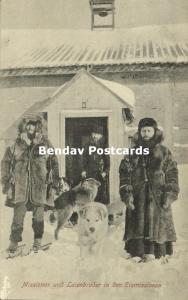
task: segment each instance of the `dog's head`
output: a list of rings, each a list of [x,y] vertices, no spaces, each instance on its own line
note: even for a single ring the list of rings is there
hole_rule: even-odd
[[[108,215],[106,207],[103,204],[95,202],[91,202],[93,203],[89,203],[86,205],[79,211],[80,221],[84,227],[86,232],[89,234],[93,235],[99,231],[101,227],[101,225],[107,224]]]
[[[90,179],[86,179],[77,186],[72,189],[76,192],[76,203],[79,205],[83,205],[87,203],[87,202],[91,202],[95,200],[98,191],[99,185],[100,187],[100,182],[92,178],[88,178]]]
[[[101,185],[100,182],[93,178],[88,178],[84,180],[81,185],[83,189],[92,191],[94,189],[99,189],[97,188]]]

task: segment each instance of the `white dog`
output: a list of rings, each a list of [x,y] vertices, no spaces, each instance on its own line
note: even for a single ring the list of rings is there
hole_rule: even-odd
[[[91,202],[83,206],[79,212],[78,233],[79,237],[80,253],[81,258],[83,258],[89,255],[90,254],[94,254],[99,255],[103,246],[108,229],[108,213],[105,205],[102,204],[97,202]]]

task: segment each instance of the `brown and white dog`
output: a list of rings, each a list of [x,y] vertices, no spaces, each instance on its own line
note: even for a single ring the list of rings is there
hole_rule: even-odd
[[[55,239],[58,239],[59,230],[67,223],[74,211],[79,211],[81,207],[82,207],[86,204],[94,201],[96,197],[100,183],[96,180],[92,178],[88,178],[72,189],[63,193],[56,199],[54,203],[56,211],[57,217],[57,226],[55,230]]]
[[[86,257],[91,254],[100,255],[107,233],[108,229],[108,214],[107,209],[105,205],[97,202],[90,202],[83,206],[79,211],[78,234],[79,238],[80,252],[81,259],[82,258]]]

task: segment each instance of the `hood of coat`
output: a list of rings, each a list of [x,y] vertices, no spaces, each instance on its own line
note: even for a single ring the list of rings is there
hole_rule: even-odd
[[[133,137],[132,141],[132,145],[133,149],[135,146],[135,148],[140,146],[147,147],[151,149],[155,147],[157,144],[161,144],[164,139],[164,135],[162,130],[158,129],[156,129],[154,137],[152,138],[148,141],[144,141],[140,135],[137,131]]]
[[[144,148],[149,148],[149,155],[144,156],[146,162],[153,170],[157,170],[162,168],[162,166],[166,160],[171,154],[167,147],[161,144],[164,139],[163,131],[159,129],[157,129],[153,138],[147,142],[143,141],[138,132],[133,136],[132,144],[132,148],[136,148],[141,146]],[[142,159],[141,157],[135,154],[134,154],[131,159],[134,166],[138,166],[137,165],[141,158]]]
[[[34,122],[36,127],[36,132],[38,133],[42,133],[43,125],[42,119],[39,115],[33,114],[28,114],[30,115],[25,115],[21,120],[18,126],[18,133],[20,134],[26,132],[26,127],[29,122]]]
[[[31,122],[35,122],[35,126],[36,126],[34,139],[32,140],[32,144],[39,144],[43,141],[44,138],[42,132],[43,125],[42,123],[42,119],[40,116],[31,114],[29,115],[24,117],[20,122],[18,126],[18,140],[27,144],[27,145],[31,145],[31,141],[28,137],[26,128],[28,123]]]

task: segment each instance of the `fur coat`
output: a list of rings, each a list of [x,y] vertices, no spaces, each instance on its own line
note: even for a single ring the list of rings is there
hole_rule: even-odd
[[[125,231],[124,239],[127,241],[133,239],[147,239],[161,244],[167,241],[176,241],[176,235],[173,222],[171,203],[176,200],[179,192],[178,175],[177,163],[173,159],[170,150],[161,143],[163,139],[163,134],[158,128],[155,135],[149,143],[150,154],[146,156],[133,155],[125,158],[121,161],[119,169],[120,181],[120,192],[121,200],[127,205]],[[134,136],[134,148],[141,146],[146,146],[142,140],[138,133]],[[133,205],[133,210],[130,205],[130,200],[134,206]]]
[[[14,204],[22,202],[27,202],[29,199],[31,203],[39,206],[47,204],[46,202],[47,196],[47,188],[50,183],[55,187],[58,186],[59,174],[59,169],[57,157],[54,155],[39,155],[39,146],[44,146],[47,148],[52,147],[49,141],[40,133],[36,133],[36,135],[32,145],[29,144],[29,140],[27,138],[26,133],[22,132],[16,140],[13,145],[7,148],[1,163],[1,182],[3,187],[3,191],[6,195],[11,183],[14,189]]]

